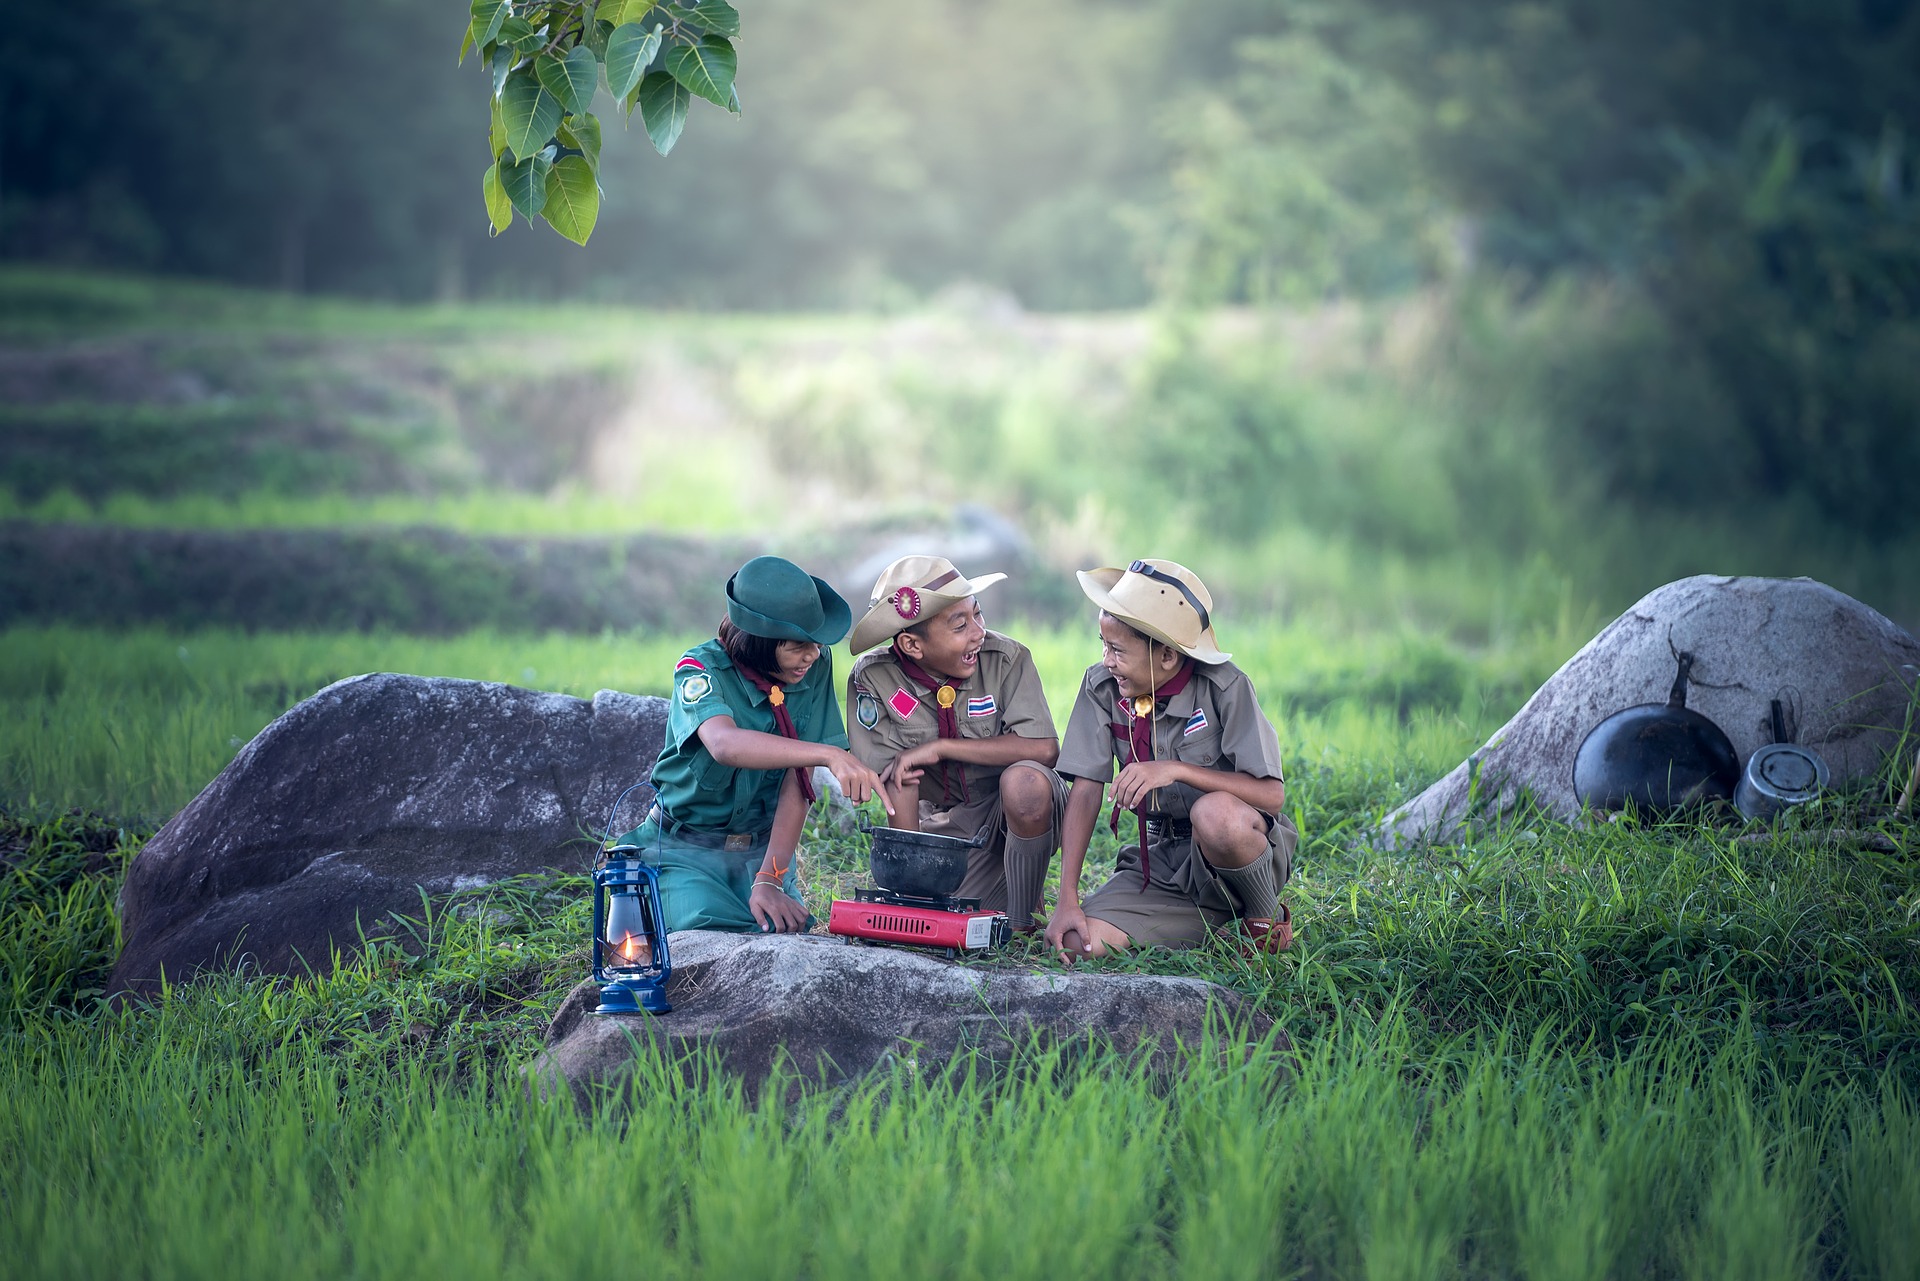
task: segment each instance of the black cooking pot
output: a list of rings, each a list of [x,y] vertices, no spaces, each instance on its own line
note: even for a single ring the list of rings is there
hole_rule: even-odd
[[[1667,703],[1637,705],[1612,714],[1592,729],[1578,749],[1573,770],[1574,793],[1579,801],[1593,810],[1618,811],[1632,804],[1638,811],[1661,817],[1688,805],[1717,798],[1731,800],[1740,778],[1740,765],[1729,738],[1715,722],[1685,706],[1686,691],[1694,655],[1680,652],[1676,677]]]
[[[878,886],[899,894],[923,897],[951,896],[965,877],[969,851],[984,843],[988,833],[985,829],[970,840],[937,834],[907,831],[883,826],[867,826],[871,838],[870,869]]]

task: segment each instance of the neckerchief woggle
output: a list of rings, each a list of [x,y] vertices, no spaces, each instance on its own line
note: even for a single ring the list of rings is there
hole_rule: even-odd
[[[786,698],[783,688],[761,673],[744,664],[736,663],[735,668],[768,697],[779,734],[797,741],[800,737],[785,704]],[[793,770],[804,798],[810,806],[817,796],[812,783],[810,768],[794,766]]]
[[[947,740],[960,737],[955,707],[958,695],[954,682],[937,679],[901,650],[896,636],[889,651],[905,676],[929,692],[915,697],[924,704],[931,694],[937,723],[937,737]],[[949,761],[942,760],[940,774],[943,800],[950,800]],[[964,766],[960,770],[960,803],[964,804],[971,799]]]
[[[1155,759],[1152,724],[1156,709],[1161,700],[1169,699],[1183,691],[1193,675],[1195,663],[1188,657],[1178,673],[1150,696],[1135,699],[1117,698],[1117,705],[1127,719],[1109,723],[1113,736],[1129,743],[1132,763]],[[1150,859],[1145,812],[1145,798],[1130,811],[1136,816],[1138,831],[1138,847],[1142,865],[1143,891],[1150,882]],[[1116,803],[1110,813],[1110,831],[1117,834],[1121,807]]]

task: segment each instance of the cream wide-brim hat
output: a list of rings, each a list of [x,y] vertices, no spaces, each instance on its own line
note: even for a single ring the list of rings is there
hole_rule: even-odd
[[[876,581],[866,614],[854,625],[848,642],[851,653],[858,655],[889,640],[901,631],[1005,579],[1004,573],[993,573],[967,580],[945,557],[912,555],[897,559],[884,570]]]
[[[1076,574],[1083,592],[1104,612],[1201,663],[1214,664],[1230,661],[1232,654],[1220,651],[1211,624],[1212,599],[1205,585],[1188,568],[1166,559],[1136,560],[1126,569],[1100,568]]]

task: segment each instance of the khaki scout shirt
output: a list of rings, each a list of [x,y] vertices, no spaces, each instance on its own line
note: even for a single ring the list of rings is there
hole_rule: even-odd
[[[932,693],[906,677],[888,647],[859,658],[849,677],[847,719],[850,749],[867,767],[879,772],[905,750],[938,739],[938,720]],[[1058,736],[1033,659],[1025,646],[989,629],[974,673],[956,684],[955,718],[961,738],[982,739],[1009,733],[1042,741]],[[924,773],[920,794],[938,810],[961,805],[963,774],[969,810],[996,797],[1002,767],[942,761]],[[942,792],[943,769],[947,791]]]
[[[1283,778],[1277,733],[1258,705],[1250,679],[1232,663],[1194,664],[1194,674],[1181,692],[1157,701],[1152,726],[1155,759],[1170,759],[1259,778]],[[1105,783],[1113,778],[1115,762],[1131,764],[1131,742],[1114,734],[1111,726],[1131,724],[1122,706],[1117,679],[1098,663],[1086,671],[1072,711],[1056,769],[1059,773]],[[1147,811],[1183,821],[1201,792],[1182,783],[1152,793],[1147,802]]]
[[[786,769],[756,770],[725,766],[714,759],[697,733],[699,725],[718,715],[730,716],[739,728],[771,734],[779,733],[770,698],[742,675],[717,639],[691,648],[677,663],[664,743],[650,778],[660,807],[675,821],[706,833],[760,833],[771,828]],[[786,707],[801,740],[843,747],[847,744],[834,691],[831,650],[825,649],[801,682],[785,689]]]

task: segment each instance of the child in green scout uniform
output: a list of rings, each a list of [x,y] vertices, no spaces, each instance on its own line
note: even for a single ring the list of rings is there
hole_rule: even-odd
[[[811,770],[825,765],[856,804],[877,792],[879,778],[847,751],[828,648],[847,634],[851,608],[825,583],[778,556],[750,560],[727,582],[727,614],[715,639],[692,648],[677,662],[665,742],[651,776],[656,802],[640,827],[622,837],[658,867],[665,929],[803,931],[809,918],[795,886],[793,860],[807,807],[814,798]]]
[[[1291,943],[1290,916],[1277,895],[1289,876],[1298,832],[1282,812],[1285,796],[1277,734],[1258,706],[1250,680],[1217,647],[1211,623],[1211,595],[1193,572],[1169,560],[1135,560],[1127,570],[1099,569],[1077,575],[1083,590],[1099,607],[1103,658],[1084,675],[1057,767],[1073,779],[1065,816],[1059,905],[1047,928],[1047,939],[1069,961],[1139,944],[1189,947],[1237,917],[1249,948],[1279,952]],[[1122,851],[1114,877],[1081,904],[1078,879],[1115,761],[1122,767],[1113,784],[1116,827],[1119,809],[1132,810],[1140,821],[1140,844]]]
[[[1051,768],[1059,752],[1057,735],[1037,671],[1026,647],[985,627],[975,594],[1006,577],[998,572],[968,581],[943,557],[907,556],[887,567],[875,585],[868,612],[854,628],[849,646],[856,655],[888,641],[887,648],[857,659],[847,686],[852,751],[885,783],[895,827],[967,838],[991,832],[983,846],[972,851],[958,896],[978,899],[984,909],[1006,910],[1015,931],[1030,931],[1066,805],[1066,784]]]

